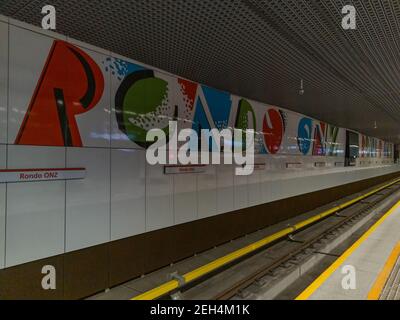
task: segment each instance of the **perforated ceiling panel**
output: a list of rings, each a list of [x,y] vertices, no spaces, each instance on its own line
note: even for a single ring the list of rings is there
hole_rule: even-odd
[[[192,0],[115,0],[111,1],[91,0],[56,0],[48,1],[0,0],[0,13],[36,25],[40,25],[42,5],[50,3],[57,7],[57,28],[58,32],[118,53],[192,80],[247,97],[277,105],[312,116],[325,121],[393,141],[400,142],[400,37],[400,0],[352,0],[357,10],[357,30],[347,32],[341,28],[341,8],[350,1],[334,0],[315,1],[303,0]],[[305,93],[302,97],[299,93],[300,79],[304,79]]]

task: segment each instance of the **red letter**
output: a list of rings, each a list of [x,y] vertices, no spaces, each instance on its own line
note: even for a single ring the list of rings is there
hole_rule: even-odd
[[[103,94],[104,86],[104,80],[101,70],[89,55],[80,49],[66,42],[56,40],[53,45],[38,84],[15,143],[22,145],[61,146],[68,146],[81,147],[82,143],[75,117],[76,115],[84,113],[95,107]]]

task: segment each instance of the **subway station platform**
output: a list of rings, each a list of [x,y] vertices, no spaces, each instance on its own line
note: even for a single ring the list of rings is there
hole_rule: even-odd
[[[170,300],[209,301],[322,299],[399,300],[400,206],[400,39],[400,1],[354,0],[349,6],[342,1],[252,0],[55,1],[46,5],[40,0],[0,0],[0,300]]]
[[[398,231],[400,227],[400,201],[388,212],[350,248],[337,260],[299,296],[296,300],[400,300],[399,272],[400,252],[400,234]]]

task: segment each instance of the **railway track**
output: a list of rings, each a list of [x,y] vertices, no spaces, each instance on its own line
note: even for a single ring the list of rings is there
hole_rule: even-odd
[[[267,267],[263,268],[247,277],[227,290],[224,291],[214,297],[215,300],[227,300],[239,295],[238,299],[242,295],[241,292],[255,283],[263,283],[262,278],[269,274],[273,274],[276,269],[291,262],[296,263],[301,260],[302,256],[307,250],[318,251],[319,246],[330,241],[335,237],[340,235],[342,231],[354,225],[373,212],[374,208],[396,193],[400,192],[400,184],[397,184],[384,194],[370,197],[371,202],[367,201],[363,203],[362,207],[354,209],[350,207],[345,210],[354,212],[348,215],[341,215],[340,211],[334,216],[338,221],[333,225],[328,225],[325,230],[324,225],[325,221],[322,221],[316,224],[321,227],[321,231],[300,244],[300,247],[294,250]],[[387,211],[383,211],[381,214],[378,214],[374,217],[378,219]],[[291,241],[296,241],[296,234],[291,235]],[[302,231],[303,232],[307,231],[307,229]]]
[[[378,219],[382,216],[385,211],[380,208],[383,203],[395,194],[400,194],[400,182],[382,190],[342,210],[337,211],[333,216],[327,216],[326,218],[308,226],[304,229],[295,231],[286,238],[278,241],[250,256],[248,256],[242,261],[233,266],[239,272],[246,273],[246,265],[253,264],[257,264],[257,259],[264,254],[268,255],[268,249],[272,246],[280,243],[289,241],[295,244],[294,249],[287,252],[285,254],[254,270],[244,276],[238,281],[229,282],[232,274],[230,271],[231,266],[226,267],[215,274],[209,276],[202,279],[196,284],[184,287],[180,289],[178,298],[195,300],[198,299],[221,300],[227,300],[232,299],[236,300],[251,299],[257,298],[257,293],[252,292],[252,288],[259,288],[259,291],[263,291],[262,287],[267,287],[271,279],[276,280],[276,274],[286,270],[290,272],[290,268],[305,262],[310,255],[317,252],[320,253],[324,247],[335,239],[340,237],[343,233],[373,213],[378,208],[381,213],[377,213],[373,218]],[[204,297],[204,292],[207,286],[218,286],[220,282],[231,283],[219,292],[217,288],[212,288],[211,293],[208,297]],[[214,281],[216,276],[219,281]],[[386,207],[391,206],[386,203]]]
[[[181,276],[176,274],[169,282],[133,298],[135,300],[171,299],[201,300],[258,299],[256,291],[262,292],[269,289],[274,294],[264,295],[265,299],[273,299],[283,290],[281,280],[287,287],[299,277],[299,273],[303,274],[313,266],[312,260],[316,253],[320,256],[329,255],[329,251],[336,247],[345,240],[344,235],[352,235],[369,221],[380,217],[387,207],[400,196],[400,178],[373,189],[366,190],[363,194],[359,195],[340,205],[326,206],[330,208],[294,225],[289,225],[284,229],[259,241]]]

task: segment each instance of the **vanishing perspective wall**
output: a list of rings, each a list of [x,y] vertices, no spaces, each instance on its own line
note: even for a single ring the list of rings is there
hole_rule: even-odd
[[[8,24],[0,20],[0,38],[3,41],[0,41],[0,168],[6,168],[7,148],[5,144],[7,141],[7,121],[8,99],[8,85],[7,87],[8,79]],[[5,263],[5,249],[6,213],[6,209],[5,205],[6,201],[6,185],[0,183],[0,269],[4,267]]]
[[[373,177],[375,173],[388,174],[398,170],[392,168],[366,172],[365,176],[357,172],[339,175],[332,184],[315,176],[344,166],[345,130],[287,110],[232,95],[142,65],[134,61],[63,36],[58,36],[12,20],[0,23],[0,170],[7,171],[50,169],[85,170],[83,178],[0,183],[0,268],[6,268],[198,220],[318,190]],[[172,119],[178,120],[181,128],[225,128],[254,129],[257,133],[257,159],[266,165],[249,177],[235,176],[233,165],[207,166],[203,174],[165,175],[163,166],[149,166],[145,160],[145,137],[148,130],[154,128],[166,128]],[[391,164],[393,146],[378,139],[371,138],[369,157],[376,159],[375,165]],[[300,164],[301,170],[287,168],[287,163]],[[323,161],[324,168],[317,168],[314,163]]]

